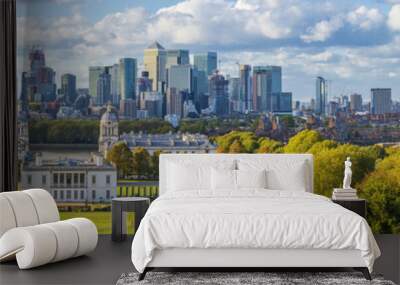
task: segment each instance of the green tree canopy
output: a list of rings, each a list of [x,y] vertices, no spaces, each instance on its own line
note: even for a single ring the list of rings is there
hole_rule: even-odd
[[[161,150],[157,150],[151,155],[150,160],[150,172],[152,176],[152,178],[157,179],[159,176],[159,157],[162,152]]]
[[[229,153],[246,153],[246,150],[240,141],[241,140],[234,140],[234,142],[230,145],[229,149]]]
[[[374,170],[375,162],[378,158],[376,153],[370,151],[369,147],[364,147],[348,144],[340,145],[335,148],[325,148],[314,154],[314,192],[329,197],[331,196],[333,188],[338,188],[342,187],[344,171],[344,162],[347,157],[351,157],[353,174],[352,175],[352,185],[353,187],[362,181],[363,178],[369,173]]]
[[[283,145],[281,142],[270,139],[266,137],[262,137],[264,138],[260,138],[258,142],[259,144],[259,148],[257,149],[257,153],[278,153],[282,152]]]
[[[150,155],[146,149],[142,147],[136,147],[133,151],[132,165],[133,169],[133,174],[139,177],[139,178],[148,177],[150,176],[151,172],[150,159]]]
[[[236,141],[235,147],[238,151],[240,143],[240,148],[244,148],[241,152],[252,153],[257,150],[259,146],[258,139],[253,132],[249,132],[233,131],[229,133],[222,136],[217,137],[215,140],[218,146],[217,148],[217,152],[224,153],[231,152],[231,145]]]
[[[132,160],[133,156],[131,151],[125,142],[119,142],[115,144],[114,144],[112,148],[107,152],[107,160],[111,162],[117,167],[118,177],[121,178],[126,178],[132,171]]]
[[[295,135],[295,136],[291,137],[288,143],[284,148],[284,152],[287,153],[306,153],[314,144],[323,140],[323,139],[319,132],[312,130],[304,130]]]
[[[360,190],[360,196],[367,199],[367,208],[368,212],[367,219],[373,231],[379,233],[400,233],[400,151],[396,152],[392,152],[389,156],[378,162],[375,171],[369,174],[358,187]]]

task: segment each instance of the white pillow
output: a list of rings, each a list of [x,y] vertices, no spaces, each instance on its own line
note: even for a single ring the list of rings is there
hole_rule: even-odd
[[[211,179],[211,168],[222,169],[235,169],[236,161],[218,161],[212,164],[207,164],[199,162],[192,162],[194,163],[180,161],[174,162],[170,161],[167,165],[167,191],[174,191],[197,190],[211,190],[212,186]]]
[[[305,192],[307,188],[307,168],[306,161],[294,161],[286,159],[277,160],[272,162],[267,160],[257,159],[252,160],[238,160],[238,166],[239,170],[255,170],[266,169],[266,174],[267,188],[273,190],[301,191]]]
[[[237,188],[267,188],[267,173],[265,169],[261,170],[236,170],[236,174]]]
[[[212,190],[229,190],[231,191],[236,189],[236,170],[228,169],[222,169],[212,168],[211,173],[211,179],[212,187],[211,185]]]
[[[290,168],[280,169],[277,168],[268,170],[267,173],[268,188],[271,189],[282,190],[299,191],[306,192],[307,182],[306,170],[305,163],[301,161],[301,163],[292,164]]]

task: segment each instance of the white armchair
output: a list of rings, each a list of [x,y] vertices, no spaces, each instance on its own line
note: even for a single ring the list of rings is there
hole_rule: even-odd
[[[91,221],[85,218],[75,218],[63,221],[60,221],[59,213],[55,202],[51,195],[45,190],[41,189],[29,189],[31,190],[8,192],[0,193],[0,262],[16,258],[18,265],[20,269],[26,269],[83,255],[94,250],[97,244],[98,238],[97,228]]]

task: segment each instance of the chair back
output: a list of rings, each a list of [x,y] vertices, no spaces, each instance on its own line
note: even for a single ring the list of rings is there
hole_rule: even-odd
[[[41,189],[28,189],[30,190],[7,192],[0,193],[0,237],[10,229],[17,227],[22,227],[59,221],[60,219],[57,206],[53,198],[48,191]]]

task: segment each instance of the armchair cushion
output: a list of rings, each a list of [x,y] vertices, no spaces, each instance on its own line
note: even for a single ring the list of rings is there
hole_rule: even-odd
[[[16,258],[18,265],[20,269],[26,269],[86,254],[95,249],[98,239],[97,227],[89,220],[85,218],[76,218],[59,222],[59,213],[55,202],[50,193],[42,189],[29,189],[31,190],[8,192],[0,193],[0,262]]]

